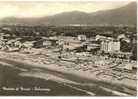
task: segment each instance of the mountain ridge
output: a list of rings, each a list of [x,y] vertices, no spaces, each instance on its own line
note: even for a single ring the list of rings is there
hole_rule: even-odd
[[[119,8],[107,10],[94,12],[92,13],[88,13],[80,11],[76,11],[66,12],[61,13],[51,16],[47,16],[39,18],[21,18],[11,17],[5,18],[1,20],[0,21],[1,24],[22,24],[37,25],[41,24],[46,25],[63,25],[76,24],[80,24],[97,25],[105,24],[112,25],[117,25],[121,24],[126,25],[136,25],[137,15],[137,6],[136,2],[132,2],[125,6]]]

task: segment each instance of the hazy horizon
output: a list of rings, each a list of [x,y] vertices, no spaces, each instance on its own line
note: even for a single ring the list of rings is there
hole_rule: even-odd
[[[113,9],[121,7],[126,5],[131,2],[125,1],[115,2],[111,1],[95,2],[97,1],[85,2],[48,2],[40,1],[42,2],[31,1],[27,2],[23,1],[20,2],[16,1],[10,2],[12,1],[0,1],[0,10],[1,14],[0,15],[0,19],[7,17],[15,17],[24,18],[28,17],[33,18],[41,17],[53,15],[64,12],[78,11],[87,12],[85,13],[90,13],[98,11]]]

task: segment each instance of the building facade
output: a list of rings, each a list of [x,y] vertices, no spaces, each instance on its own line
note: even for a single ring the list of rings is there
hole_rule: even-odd
[[[101,43],[101,51],[108,52],[120,51],[120,42],[119,41],[111,40],[103,40]]]

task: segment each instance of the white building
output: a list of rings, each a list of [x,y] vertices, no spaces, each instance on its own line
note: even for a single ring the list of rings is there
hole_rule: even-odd
[[[86,35],[78,35],[78,40],[82,41],[86,41],[87,37],[86,39]]]
[[[120,51],[120,42],[119,41],[109,40],[103,40],[101,43],[101,51],[108,52]]]
[[[63,47],[64,50],[73,50],[83,45],[79,42],[64,42]]]

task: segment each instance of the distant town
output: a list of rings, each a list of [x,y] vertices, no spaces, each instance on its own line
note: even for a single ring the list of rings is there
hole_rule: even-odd
[[[27,49],[36,48],[34,49],[43,48],[52,48],[52,47],[61,49],[61,52],[65,51],[68,52],[88,52],[92,54],[99,54],[105,56],[123,59],[134,60],[136,60],[136,48],[137,42],[136,27],[127,27],[129,26],[124,27],[120,26],[121,27],[108,27],[100,26],[102,27],[82,26],[58,26],[60,27],[52,26],[18,26],[14,25],[12,26],[1,26],[0,31],[0,46],[1,50],[8,51],[14,51],[18,50],[19,51],[23,51]]]

